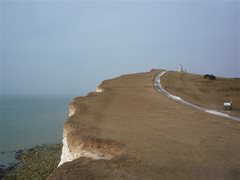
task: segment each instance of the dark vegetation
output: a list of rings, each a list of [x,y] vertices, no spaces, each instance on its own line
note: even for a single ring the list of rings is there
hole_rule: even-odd
[[[206,74],[202,77],[204,77],[204,79],[216,80],[216,77],[214,75],[210,74]]]
[[[37,146],[33,148],[26,150],[20,150],[16,152],[16,158],[19,162],[8,167],[0,166],[1,174],[0,179],[10,180],[15,179],[24,179],[28,180],[32,179],[39,180],[46,179],[52,172],[57,166],[60,160],[61,150],[62,145],[58,144],[52,144],[48,145],[45,145]]]

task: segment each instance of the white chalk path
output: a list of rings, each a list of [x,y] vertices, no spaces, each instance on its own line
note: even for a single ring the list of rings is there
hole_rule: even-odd
[[[161,84],[161,76],[162,76],[168,71],[163,71],[155,76],[154,85],[157,91],[163,94],[171,99],[172,99],[181,103],[192,107],[201,111],[203,111],[207,113],[211,114],[225,118],[226,118],[240,122],[240,118],[239,117],[231,116],[227,114],[214,110],[209,109],[202,107],[196,105],[188,102],[177,96],[171,94],[164,89]]]

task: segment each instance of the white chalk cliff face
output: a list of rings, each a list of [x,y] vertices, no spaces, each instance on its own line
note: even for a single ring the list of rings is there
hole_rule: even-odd
[[[83,148],[84,144],[83,143],[71,150],[70,150],[67,137],[67,132],[64,127],[63,131],[63,135],[62,144],[63,144],[61,158],[60,162],[58,166],[59,166],[67,162],[73,161],[75,159],[79,159],[77,158],[84,157],[91,158],[96,160],[101,159],[106,159],[108,160],[114,157],[110,154],[108,154],[102,153],[95,149],[96,150],[87,150]],[[73,116],[76,112],[77,109],[73,101],[69,106],[69,117]],[[96,90],[96,92],[103,92],[103,89],[99,87]]]
[[[71,104],[70,102],[69,109],[69,117],[75,114],[76,110],[75,105],[74,107],[73,101]]]
[[[220,102],[220,98],[209,100],[213,95],[223,94],[224,82],[232,84],[231,87],[236,87],[232,93],[235,93],[236,102],[240,102],[238,88],[240,84],[237,80],[222,79],[221,81],[216,81],[209,87],[209,81],[203,80],[201,76],[192,74],[185,74],[174,72],[169,72],[169,74],[160,78],[155,78],[158,73],[163,71],[155,70],[150,72],[125,75],[108,80],[103,81],[96,91],[88,93],[88,95],[74,98],[73,102],[69,106],[69,118],[64,122],[63,141],[61,160],[58,168],[56,168],[48,178],[48,180],[71,179],[91,179],[95,177],[99,179],[207,179],[225,179],[228,177],[237,179],[236,173],[239,168],[240,157],[238,155],[240,151],[240,138],[239,134],[240,130],[239,122],[231,121],[225,117],[218,117],[214,115],[217,111],[211,111],[206,113],[203,108],[201,112],[195,108],[187,106],[189,102],[181,103],[184,98],[183,94],[190,97],[191,102],[199,102],[199,93],[203,104],[210,105],[214,102]],[[168,87],[164,92],[159,86]],[[166,94],[170,89],[172,94]],[[188,91],[185,91],[186,85],[188,86]]]
[[[70,151],[68,144],[67,139],[66,131],[64,130],[63,134],[63,138],[62,142],[63,144],[61,158],[60,162],[58,166],[59,166],[65,163],[65,162],[69,162],[75,160],[73,159],[77,159],[81,157],[85,157],[95,159],[95,160],[100,159],[110,159],[113,157],[110,155],[106,155],[99,152],[97,150],[93,151],[84,150],[83,147],[83,145],[78,146],[74,151]]]
[[[61,158],[60,162],[58,166],[59,166],[66,162],[72,161],[74,159],[71,153],[70,153],[67,141],[65,129],[63,132],[63,136],[62,145],[63,143]]]
[[[96,92],[103,92],[103,88],[99,87],[97,87]]]

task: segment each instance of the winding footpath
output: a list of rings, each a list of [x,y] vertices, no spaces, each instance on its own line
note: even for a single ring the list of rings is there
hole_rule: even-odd
[[[188,102],[177,96],[171,94],[162,87],[161,82],[161,77],[168,71],[165,71],[161,72],[155,76],[154,85],[155,89],[159,92],[163,94],[169,98],[181,103],[192,107],[198,110],[211,114],[221,117],[226,118],[240,122],[240,118],[235,116],[231,116],[227,114],[214,110],[209,109],[202,107],[199,106]]]

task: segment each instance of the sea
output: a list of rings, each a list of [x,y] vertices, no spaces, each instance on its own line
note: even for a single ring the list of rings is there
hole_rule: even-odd
[[[0,164],[5,166],[11,164],[15,162],[15,151],[31,148],[37,145],[56,143],[61,143],[64,122],[68,115],[68,106],[73,98],[72,96],[61,96],[39,95],[1,95],[0,102]]]

